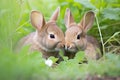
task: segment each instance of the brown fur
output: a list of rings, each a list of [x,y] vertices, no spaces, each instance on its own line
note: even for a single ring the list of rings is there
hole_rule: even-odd
[[[59,57],[59,53],[58,55],[59,50],[64,48],[64,34],[61,29],[57,26],[56,22],[59,12],[59,8],[57,8],[55,12],[53,14],[51,18],[48,22],[45,22],[43,15],[40,12],[36,11],[32,11],[31,14],[30,18],[31,20],[32,25],[36,28],[36,32],[31,33],[20,40],[18,48],[22,47],[26,45],[30,45],[30,51],[38,51],[42,53],[44,58],[46,58],[46,59],[50,57],[50,56]],[[51,38],[50,36],[51,34],[54,35],[54,38]]]
[[[73,17],[70,11],[70,9],[68,9],[66,10],[65,19],[65,24],[67,28],[66,32],[65,33],[65,47],[66,51],[65,55],[69,57],[70,58],[74,58],[76,52],[78,52],[80,50],[85,51],[85,54],[87,58],[94,59],[98,59],[101,55],[99,48],[98,42],[94,37],[86,35],[88,30],[91,28],[94,21],[94,13],[91,11],[87,12],[84,16],[80,23],[76,24],[74,21]],[[78,38],[78,34],[79,36],[81,38]]]

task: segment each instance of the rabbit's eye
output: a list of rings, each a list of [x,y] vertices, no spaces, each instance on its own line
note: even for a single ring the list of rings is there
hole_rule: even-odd
[[[81,34],[77,35],[77,39],[80,39],[80,35]]]
[[[55,38],[54,34],[50,34],[50,38],[53,38],[51,39]]]

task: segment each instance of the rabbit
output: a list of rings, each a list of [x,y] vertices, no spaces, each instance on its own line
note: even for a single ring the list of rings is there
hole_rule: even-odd
[[[30,17],[31,23],[36,30],[36,31],[31,33],[20,40],[19,44],[19,48],[24,46],[26,45],[30,45],[30,51],[38,51],[42,53],[42,57],[46,59],[48,59],[50,56],[59,57],[59,50],[64,48],[64,34],[61,29],[57,26],[56,21],[58,17],[60,11],[60,7],[58,7],[53,14],[48,22],[46,22],[43,15],[41,15],[43,14],[37,11],[32,11]]]
[[[101,54],[98,42],[94,37],[87,35],[87,31],[92,27],[94,21],[95,15],[93,11],[89,11],[86,13],[85,14],[81,21],[78,24],[75,22],[71,12],[69,8],[67,8],[65,14],[64,21],[65,19],[65,25],[67,29],[65,32],[65,56],[68,56],[70,60],[71,59],[74,58],[75,54],[76,53],[80,50],[85,52],[85,56],[87,59],[91,59],[96,60],[100,58],[101,56]]]

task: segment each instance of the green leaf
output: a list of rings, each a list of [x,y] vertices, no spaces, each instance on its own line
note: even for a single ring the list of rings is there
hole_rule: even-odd
[[[64,50],[60,50],[59,52],[60,58],[61,56],[63,60],[66,61],[68,60],[68,57],[64,56]]]
[[[102,11],[103,16],[107,19],[116,20],[120,20],[120,8],[105,8],[103,12]]]
[[[87,8],[97,9],[96,8],[95,6],[91,4],[89,0],[75,0],[73,1],[77,2],[81,4]]]
[[[64,57],[66,56],[62,57],[64,61],[67,61],[68,59],[68,57]]]
[[[54,62],[52,63],[56,63],[57,60],[58,62],[58,58],[56,58],[52,56],[48,58]]]
[[[84,51],[81,51],[77,52],[75,56],[75,60],[78,62],[82,62],[84,60],[85,56],[85,55]]]
[[[61,49],[59,52],[59,55],[63,57],[64,53],[63,49],[62,51]]]

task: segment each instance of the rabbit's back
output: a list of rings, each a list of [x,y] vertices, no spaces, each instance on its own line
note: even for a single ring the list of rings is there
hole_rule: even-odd
[[[92,36],[87,36],[87,45],[85,51],[87,57],[93,59],[99,59],[101,57],[100,46],[97,40],[97,39]]]
[[[22,38],[19,43],[19,47],[20,45],[21,47],[27,45],[31,45],[33,42],[33,38],[35,34],[35,32],[33,32],[28,35]]]
[[[99,43],[98,43],[97,39],[92,36],[87,35],[87,41],[97,47],[99,47]]]

